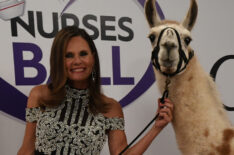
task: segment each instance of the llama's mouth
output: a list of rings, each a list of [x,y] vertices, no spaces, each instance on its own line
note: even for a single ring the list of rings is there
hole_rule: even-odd
[[[163,60],[159,61],[161,68],[162,71],[168,73],[173,73],[176,69],[176,61],[175,60],[165,59],[167,60]]]
[[[161,60],[160,62],[161,66],[165,67],[165,68],[169,69],[173,67],[174,67],[175,63],[175,60],[165,59],[167,60]]]
[[[166,67],[167,68],[171,68],[173,65],[173,61],[169,60],[166,60],[162,62],[162,66]]]

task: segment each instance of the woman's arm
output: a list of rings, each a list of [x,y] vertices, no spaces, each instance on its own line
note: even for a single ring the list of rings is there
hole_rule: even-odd
[[[25,133],[23,141],[23,143],[17,154],[18,155],[34,155],[35,145],[35,139],[36,139],[35,135],[36,127],[36,123],[27,123],[26,126]]]
[[[17,154],[18,155],[34,155],[35,146],[35,142],[36,136],[35,137],[36,129],[36,122],[27,122],[26,124],[25,133],[22,145],[19,150]],[[39,107],[39,100],[41,95],[41,91],[43,91],[43,87],[45,86],[35,86],[31,91],[28,98],[27,104],[27,108],[32,108]]]
[[[125,155],[138,155],[143,154],[150,145],[155,138],[168,123],[171,122],[172,118],[173,105],[170,100],[166,99],[165,98],[165,103],[163,104],[158,101],[158,107],[159,117],[156,121],[152,128],[146,133],[144,137],[141,138],[138,142],[123,153]],[[108,141],[110,153],[112,155],[118,155],[127,145],[127,141],[126,136],[124,131],[118,130],[110,130],[108,136]],[[117,107],[120,114],[122,113],[121,105],[120,107],[116,106],[115,107],[116,109]],[[117,112],[114,110],[112,110],[116,112],[113,113],[116,113]]]

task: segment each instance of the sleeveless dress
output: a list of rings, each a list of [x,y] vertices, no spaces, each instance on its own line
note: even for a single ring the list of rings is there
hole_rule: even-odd
[[[99,155],[106,141],[107,135],[108,130],[124,130],[124,119],[118,117],[110,118],[104,117],[101,113],[94,115],[90,112],[88,107],[89,103],[89,95],[88,90],[81,90],[69,87],[70,86],[66,85],[66,94],[65,98],[62,103],[58,107],[54,108],[50,108],[46,107],[43,111],[39,107],[31,108],[26,108],[26,122],[37,122],[36,129],[35,155],[42,155],[46,154],[51,155]]]

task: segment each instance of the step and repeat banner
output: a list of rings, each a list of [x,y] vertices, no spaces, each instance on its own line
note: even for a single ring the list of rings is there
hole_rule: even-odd
[[[152,47],[147,37],[149,30],[143,11],[144,0],[32,0],[0,0],[0,99],[0,155],[12,155],[16,153],[21,145],[23,139],[25,126],[25,109],[29,92],[33,86],[47,83],[49,76],[49,62],[50,50],[53,39],[57,32],[62,28],[69,25],[76,25],[86,30],[94,40],[98,50],[100,59],[102,87],[104,94],[117,100],[122,105],[125,117],[127,138],[129,142],[142,130],[155,115],[157,108],[157,99],[161,96],[157,89],[153,72],[150,60]],[[214,0],[210,2],[198,0],[198,5],[199,9],[197,22],[192,33],[193,39],[192,46],[206,71],[215,75],[215,79],[223,101],[226,105],[234,107],[234,68],[234,21],[232,20],[234,13],[232,6],[234,6],[234,2],[231,0],[222,1]],[[145,154],[150,155],[158,154],[163,155],[179,155],[180,153],[177,148],[174,132],[171,125],[168,125],[153,142]],[[181,22],[185,16],[189,5],[189,1],[181,0],[170,0],[168,1],[158,0],[157,4],[161,19],[174,19]],[[101,155],[108,155],[109,152],[106,144]],[[234,124],[234,112],[228,112],[230,118]]]

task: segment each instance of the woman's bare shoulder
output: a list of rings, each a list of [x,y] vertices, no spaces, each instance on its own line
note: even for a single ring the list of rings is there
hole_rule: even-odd
[[[109,111],[108,112],[104,114],[104,116],[109,117],[124,117],[123,114],[122,108],[119,102],[118,102],[114,99],[106,96],[104,95],[103,94],[103,99],[105,102],[106,103],[107,103],[109,107]]]
[[[39,85],[34,87],[33,87],[30,92],[29,94],[27,106],[28,108],[39,107],[40,105],[40,101],[44,98],[49,94],[49,89],[47,85]]]

